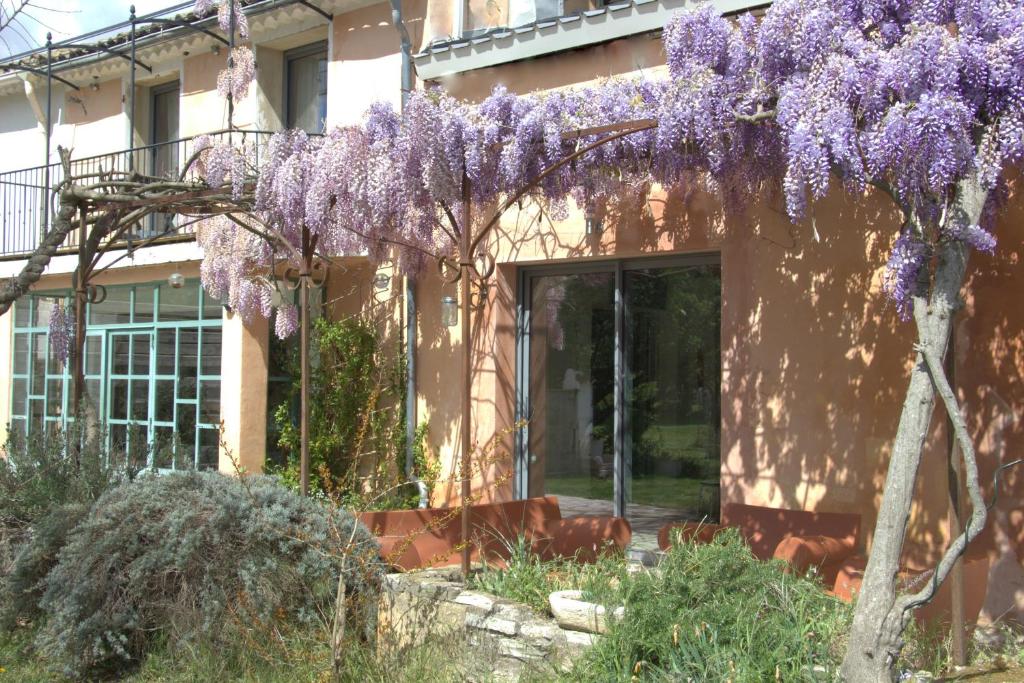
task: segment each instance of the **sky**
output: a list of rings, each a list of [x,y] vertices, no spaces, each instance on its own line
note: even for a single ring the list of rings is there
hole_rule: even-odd
[[[180,4],[186,0],[32,0],[27,16],[19,16],[16,25],[9,27],[0,34],[0,58],[44,45],[46,33],[51,31],[55,42],[72,38],[87,32],[128,20],[130,5],[135,4],[137,15],[143,15],[165,8]],[[20,0],[0,0],[0,16],[7,17],[13,6],[21,4]]]

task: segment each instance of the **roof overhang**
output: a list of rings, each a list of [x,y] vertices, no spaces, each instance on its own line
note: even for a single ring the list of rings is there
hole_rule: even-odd
[[[694,8],[705,3],[692,0],[621,0],[599,9],[583,11],[572,15],[539,21],[521,27],[498,29],[481,36],[458,39],[435,44],[413,56],[418,75],[423,80],[432,80],[464,72],[537,57],[553,53],[581,48],[614,40],[661,30],[675,11]],[[730,14],[766,6],[765,0],[710,0],[721,14]]]

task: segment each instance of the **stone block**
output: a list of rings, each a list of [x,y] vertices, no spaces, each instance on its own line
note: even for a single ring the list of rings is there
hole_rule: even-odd
[[[454,598],[454,602],[458,604],[464,605],[481,614],[490,614],[495,606],[495,598],[486,594],[473,591],[464,591]]]

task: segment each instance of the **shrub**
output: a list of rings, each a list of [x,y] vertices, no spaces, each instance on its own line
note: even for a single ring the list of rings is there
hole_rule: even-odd
[[[275,632],[277,625],[314,623],[330,614],[343,556],[347,561],[344,580],[350,593],[363,596],[375,586],[381,570],[376,542],[350,514],[298,496],[266,476],[239,480],[212,473],[190,472],[143,478],[105,493],[82,522],[72,531],[55,567],[47,576],[41,606],[48,617],[36,641],[42,654],[63,664],[70,675],[83,676],[112,673],[137,664],[155,641],[173,647],[187,642],[217,647],[218,643]]]
[[[336,497],[346,497],[356,508],[379,507],[378,497],[389,499],[384,506],[398,506],[403,493],[391,495],[404,480],[406,438],[404,417],[405,379],[404,357],[399,347],[387,345],[371,319],[349,318],[336,321],[318,318],[312,331],[311,354],[317,361],[311,369],[310,385],[309,446],[311,488]],[[279,444],[286,454],[286,462],[270,464],[267,469],[293,488],[298,488],[300,442],[296,406],[301,384],[296,348],[287,362],[292,379],[290,396],[275,409],[275,422],[280,435]]]
[[[86,516],[89,507],[80,503],[69,503],[52,509],[34,523],[31,530],[18,546],[11,570],[0,587],[0,629],[12,629],[19,619],[33,619],[39,615],[39,605],[46,577],[56,564],[59,553],[66,543],[70,533]]]
[[[38,584],[53,565],[66,534],[84,514],[84,509],[110,488],[137,475],[140,465],[129,460],[122,454],[105,452],[102,430],[94,426],[82,433],[72,422],[67,431],[58,429],[27,440],[13,434],[0,455],[0,626],[10,625],[10,619],[33,614],[38,597]]]
[[[0,457],[0,523],[8,530],[25,529],[55,508],[68,503],[91,503],[109,488],[134,477],[142,468],[139,464],[106,452],[102,433],[95,426],[84,433],[72,423],[66,431],[60,429],[27,439],[12,434]]]
[[[842,650],[837,647],[849,625],[850,607],[825,593],[816,581],[784,572],[781,563],[758,561],[735,531],[719,534],[711,544],[678,543],[665,556],[657,571],[642,571],[621,576],[619,588],[603,600],[625,604],[625,614],[575,668],[571,676],[579,680],[629,680],[633,676],[648,680],[732,680],[736,681],[799,680],[810,678],[813,667],[822,666],[833,676]]]

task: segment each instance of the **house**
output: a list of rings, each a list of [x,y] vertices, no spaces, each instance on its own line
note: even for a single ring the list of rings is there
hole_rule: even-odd
[[[557,219],[528,204],[507,213],[488,245],[496,271],[477,295],[472,320],[452,320],[444,308],[455,287],[430,274],[404,287],[400,277],[351,255],[330,267],[323,294],[327,315],[341,316],[375,295],[377,277],[392,297],[395,320],[413,320],[414,420],[426,422],[445,475],[431,502],[439,506],[458,500],[460,404],[459,324],[473,325],[471,427],[477,444],[499,435],[511,456],[474,476],[473,487],[485,500],[558,494],[564,513],[602,511],[629,518],[642,542],[666,520],[712,514],[725,502],[861,514],[868,548],[910,362],[913,330],[899,319],[881,291],[881,275],[899,217],[885,198],[872,194],[856,199],[837,191],[815,207],[813,222],[791,225],[778,198],[767,197],[737,215],[725,212],[713,193],[667,194],[625,194],[601,217],[572,210]],[[578,3],[429,0],[402,4],[414,54],[404,60],[388,3],[351,3],[346,0],[257,0],[246,4],[259,69],[255,88],[233,108],[233,122],[254,138],[287,125],[317,130],[356,121],[372,100],[400,103],[404,68],[413,68],[419,86],[435,83],[460,99],[481,100],[498,84],[519,92],[567,87],[614,75],[659,72],[665,67],[657,32],[682,0],[627,1],[599,7]],[[177,442],[173,457],[228,471],[234,468],[218,438],[250,470],[260,469],[268,449],[267,411],[277,376],[267,322],[244,323],[198,287],[199,253],[185,224],[151,246],[112,250],[109,260],[120,259],[100,276],[106,297],[90,309],[86,364],[87,392],[96,399],[115,444]],[[54,86],[52,143],[74,148],[77,164],[145,164],[155,172],[176,168],[192,137],[227,127],[227,108],[214,87],[226,53],[218,39],[182,26],[164,26],[139,37],[134,93],[127,61],[115,55],[58,51],[54,72],[75,86]],[[965,307],[956,320],[951,368],[978,447],[984,481],[1024,447],[1024,313],[1014,299],[1024,288],[1021,270],[1024,206],[1011,200],[997,226],[997,255],[973,258]],[[67,373],[48,360],[47,322],[54,297],[68,292],[75,259],[71,244],[27,298],[0,321],[0,421],[29,434],[65,419],[69,406]],[[45,167],[45,80],[10,72],[0,78],[0,157],[1,275],[14,274],[38,235]],[[1024,572],[1018,554],[1024,538],[1024,472],[1009,471],[978,552],[986,579],[965,586],[986,619],[1024,615]],[[946,426],[937,418],[928,444],[905,562],[919,569],[934,563],[949,535],[949,446]],[[714,0],[723,13],[749,9],[755,2]],[[109,42],[125,51],[124,25]],[[179,289],[167,282],[175,273],[185,280]]]

